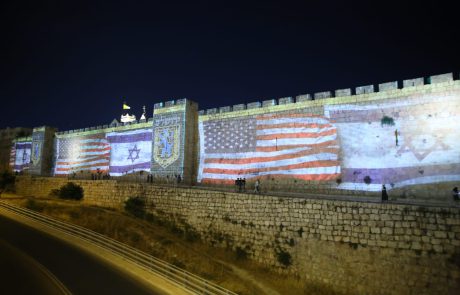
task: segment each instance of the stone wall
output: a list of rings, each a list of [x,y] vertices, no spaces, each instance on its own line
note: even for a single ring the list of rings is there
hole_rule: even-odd
[[[394,191],[400,196],[410,195],[414,189],[420,197],[422,191],[427,198],[438,193],[436,185],[442,183],[452,184],[460,181],[460,143],[455,136],[459,118],[457,110],[460,106],[460,81],[452,79],[452,75],[432,76],[432,84],[423,85],[423,81],[406,84],[404,88],[397,89],[398,82],[382,83],[379,87],[380,92],[374,92],[373,85],[358,87],[354,96],[351,91],[339,93],[340,97],[331,97],[331,91],[315,94],[315,100],[304,100],[289,104],[276,104],[274,100],[265,101],[258,107],[235,110],[231,112],[207,113],[199,116],[199,156],[200,162],[197,181],[209,185],[233,185],[236,178],[245,178],[250,182],[260,179],[270,190],[302,192],[306,191],[369,194],[381,192],[382,184],[386,184],[387,190]]]
[[[161,187],[147,184],[122,183],[115,181],[75,181],[85,189],[85,203],[122,209],[124,199],[134,196],[146,196],[151,212],[158,218],[166,218],[180,226],[192,228],[200,234],[202,239],[213,245],[246,252],[250,258],[278,271],[291,274],[315,284],[350,294],[457,294],[460,290],[460,207],[437,207],[343,201],[266,196],[213,191],[194,188]],[[19,177],[17,183],[17,192],[24,195],[47,196],[51,190],[67,183],[65,179]]]

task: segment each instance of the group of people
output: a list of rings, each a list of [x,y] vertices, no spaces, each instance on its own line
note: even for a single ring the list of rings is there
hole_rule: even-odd
[[[459,187],[454,187],[452,191],[452,196],[454,201],[459,201],[460,199],[460,194],[458,188]],[[383,183],[382,188],[382,201],[387,201],[388,199],[388,194],[386,188],[386,187]]]
[[[237,188],[239,193],[240,192],[245,192],[246,190],[246,179],[244,178],[237,178],[235,181],[235,185]],[[254,184],[254,193],[260,193],[260,183],[259,179],[257,179]]]
[[[238,178],[235,180],[235,184],[238,189],[238,192],[241,192],[246,190],[246,179],[244,178]]]

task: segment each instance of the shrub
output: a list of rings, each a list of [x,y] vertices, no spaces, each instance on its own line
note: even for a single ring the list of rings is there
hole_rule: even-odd
[[[26,208],[37,212],[42,212],[44,209],[44,205],[38,202],[37,203],[34,199],[28,198],[25,205]]]
[[[290,266],[292,263],[292,259],[291,255],[287,252],[281,249],[279,249],[276,254],[277,255],[277,259],[279,263],[286,267]]]
[[[365,176],[363,180],[365,184],[366,183],[368,186],[372,181],[372,180],[370,176]]]
[[[144,218],[146,214],[145,209],[145,201],[143,198],[139,197],[132,197],[125,201],[125,205],[124,207],[125,211],[137,218]]]
[[[388,126],[392,126],[396,123],[394,123],[394,119],[390,117],[386,116],[384,116],[381,120],[381,126],[388,125]]]
[[[50,193],[55,194],[57,193],[58,197],[62,199],[80,200],[84,197],[84,192],[82,187],[72,182],[69,182],[61,187],[58,191],[54,191],[54,190]]]
[[[248,256],[248,254],[246,250],[238,246],[236,248],[236,259],[239,260],[246,260]]]
[[[5,191],[10,191],[10,192],[14,191],[15,177],[13,174],[5,170],[1,173],[0,174],[0,192]]]

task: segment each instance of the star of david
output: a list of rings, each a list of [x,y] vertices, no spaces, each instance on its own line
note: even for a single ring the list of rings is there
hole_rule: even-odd
[[[446,133],[440,130],[433,135],[427,134],[423,134],[423,130],[419,128],[413,130],[407,130],[402,132],[409,134],[404,136],[404,143],[400,147],[397,152],[398,156],[405,152],[412,152],[417,159],[421,161],[426,157],[432,152],[438,150],[448,150],[449,146],[444,143],[443,140]]]
[[[140,149],[137,148],[137,145],[133,145],[135,146],[131,149],[128,149],[129,153],[129,155],[127,159],[132,161],[132,163],[137,159],[139,159],[139,155]],[[135,157],[134,155],[135,152]]]

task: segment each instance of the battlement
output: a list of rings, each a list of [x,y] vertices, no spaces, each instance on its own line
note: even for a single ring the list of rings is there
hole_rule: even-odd
[[[338,89],[334,91],[327,91],[317,92],[312,95],[310,94],[304,94],[293,97],[282,97],[282,98],[251,102],[246,104],[240,104],[229,106],[208,109],[199,111],[199,116],[212,115],[216,115],[226,113],[248,112],[250,110],[261,108],[280,107],[278,106],[300,103],[310,103],[317,100],[326,100],[322,103],[326,103],[328,99],[352,97],[356,97],[356,99],[371,95],[375,95],[377,96],[382,93],[396,92],[417,91],[424,87],[436,87],[438,84],[451,83],[459,80],[454,78],[454,73],[447,73],[445,74],[434,75],[424,78],[416,78],[403,80],[402,83],[395,81],[386,82],[375,85],[373,84],[361,86],[353,88]]]
[[[186,98],[181,98],[183,99],[172,100],[156,103],[154,105],[154,109],[153,114],[155,115],[159,114],[175,112],[185,110],[188,103],[189,104],[196,104],[196,103]]]
[[[148,120],[137,120],[132,122],[126,123],[114,123],[82,128],[76,129],[57,132],[55,133],[57,138],[63,137],[84,135],[99,133],[109,132],[116,131],[131,130],[144,128],[152,126],[153,118],[149,118]]]
[[[19,137],[12,140],[13,143],[27,142],[31,142],[32,140],[32,136],[28,136],[24,137]]]

